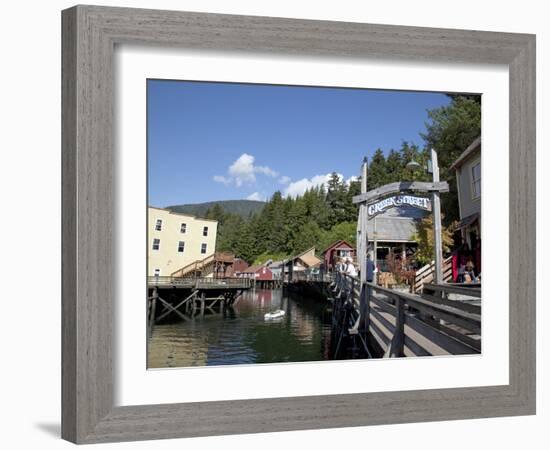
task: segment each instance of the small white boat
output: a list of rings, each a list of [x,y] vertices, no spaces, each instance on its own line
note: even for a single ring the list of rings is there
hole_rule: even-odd
[[[285,311],[283,310],[277,310],[272,312],[264,314],[264,320],[269,320],[283,317],[285,315]]]

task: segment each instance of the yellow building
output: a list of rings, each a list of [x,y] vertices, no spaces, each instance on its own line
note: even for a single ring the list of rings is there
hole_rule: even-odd
[[[195,216],[177,213],[162,208],[148,207],[148,266],[147,270],[148,276],[169,276],[179,269],[191,263],[214,254],[215,250],[218,221],[196,218]]]

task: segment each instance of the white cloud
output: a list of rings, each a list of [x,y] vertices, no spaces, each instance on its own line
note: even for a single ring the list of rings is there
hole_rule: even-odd
[[[231,179],[228,178],[223,176],[217,175],[216,174],[213,178],[214,181],[222,183],[227,185],[228,184],[231,182]]]
[[[228,172],[229,176],[222,176],[218,175],[214,176],[214,181],[226,184],[234,183],[238,187],[239,187],[245,184],[253,184],[256,180],[256,174],[262,174],[271,177],[277,177],[279,174],[268,166],[254,166],[255,157],[246,153],[244,153],[228,167]]]
[[[255,172],[263,174],[274,178],[278,176],[278,173],[270,168],[266,166],[257,166],[255,167],[254,168]]]
[[[350,176],[346,181],[346,185],[350,185],[352,181],[353,182],[360,180],[358,176]]]
[[[290,183],[291,179],[290,177],[286,176],[281,176],[278,181],[279,183],[284,185]]]
[[[240,186],[246,182],[252,183],[256,181],[254,170],[254,156],[244,153],[229,167],[228,172],[233,178],[237,186]]]
[[[263,201],[265,200],[263,196],[258,192],[255,192],[246,197],[247,200]]]
[[[327,188],[327,184],[331,177],[331,173],[324,175],[316,175],[310,179],[305,178],[288,184],[284,191],[283,195],[286,196],[295,197],[303,194],[307,190],[311,188],[323,185]],[[338,174],[340,181],[343,180],[343,175]]]

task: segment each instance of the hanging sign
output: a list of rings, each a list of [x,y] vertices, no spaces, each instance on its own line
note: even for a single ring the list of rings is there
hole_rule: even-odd
[[[382,213],[391,208],[395,207],[410,206],[424,210],[431,211],[431,202],[429,198],[425,197],[410,195],[395,195],[381,200],[375,203],[373,203],[367,206],[367,213],[370,218]]]

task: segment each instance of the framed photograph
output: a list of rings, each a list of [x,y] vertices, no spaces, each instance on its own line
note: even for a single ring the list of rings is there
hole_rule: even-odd
[[[89,6],[76,6],[62,12],[63,150],[63,304],[62,437],[77,444],[535,414],[535,39],[532,35]]]

